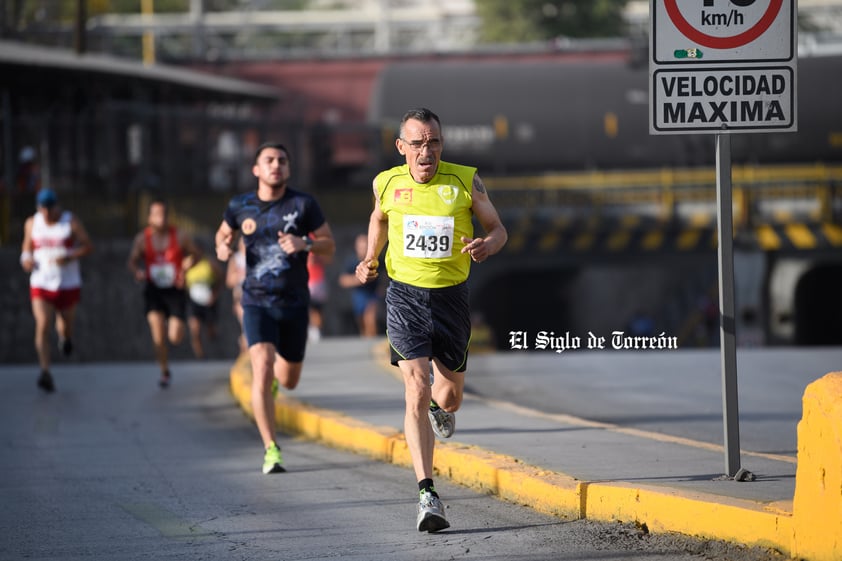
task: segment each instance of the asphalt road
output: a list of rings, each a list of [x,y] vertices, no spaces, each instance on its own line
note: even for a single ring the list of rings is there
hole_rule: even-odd
[[[438,534],[420,534],[414,529],[415,507],[414,478],[409,470],[285,437],[281,439],[288,473],[270,476],[260,474],[261,451],[256,430],[227,391],[229,362],[175,363],[173,388],[163,391],[156,387],[156,370],[151,364],[67,364],[54,367],[58,392],[47,396],[37,391],[35,365],[0,366],[0,559],[6,560],[112,560],[185,559],[266,560],[330,559],[389,560],[470,559],[519,561],[588,560],[782,559],[770,553],[669,535],[651,535],[634,526],[583,521],[567,522],[442,481],[437,483],[458,526]]]

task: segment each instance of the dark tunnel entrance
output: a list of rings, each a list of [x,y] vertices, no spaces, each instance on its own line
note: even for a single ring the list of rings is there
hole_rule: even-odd
[[[646,336],[690,334],[684,344],[692,346],[705,346],[713,343],[706,336],[695,336],[697,329],[706,329],[698,312],[702,304],[711,298],[711,289],[716,287],[716,265],[713,256],[614,263],[606,262],[516,269],[498,273],[472,291],[472,308],[491,329],[497,350],[511,350],[510,332],[525,332],[531,342],[540,331],[555,337],[578,337],[583,343],[592,335],[609,339],[614,332]]]
[[[808,271],[799,280],[795,289],[794,305],[795,343],[799,345],[842,345],[842,264],[819,264]]]
[[[509,350],[509,331],[525,331],[533,334],[543,330],[564,330],[570,328],[571,320],[568,311],[571,307],[568,301],[570,293],[569,287],[579,272],[575,269],[561,270],[508,272],[486,285],[478,292],[474,309],[480,312],[482,320],[490,326],[493,336],[494,346],[499,350]]]

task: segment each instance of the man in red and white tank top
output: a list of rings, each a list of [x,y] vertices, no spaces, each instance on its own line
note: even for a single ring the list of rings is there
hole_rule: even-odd
[[[70,212],[60,209],[56,195],[51,189],[40,189],[36,198],[38,211],[26,220],[20,261],[23,269],[30,274],[30,295],[35,323],[35,345],[41,370],[37,386],[49,393],[55,389],[50,370],[50,358],[49,329],[54,320],[59,340],[59,348],[66,357],[72,352],[72,332],[76,308],[80,298],[82,280],[79,259],[91,253],[93,246],[87,233],[79,219]]]
[[[144,282],[144,303],[156,357],[161,373],[159,384],[162,388],[168,387],[171,376],[168,366],[168,351],[167,340],[174,345],[180,344],[184,338],[185,330],[187,295],[184,279],[184,273],[198,255],[198,250],[190,237],[183,234],[168,222],[168,210],[166,202],[157,198],[149,204],[148,226],[136,235],[127,265],[137,281]]]

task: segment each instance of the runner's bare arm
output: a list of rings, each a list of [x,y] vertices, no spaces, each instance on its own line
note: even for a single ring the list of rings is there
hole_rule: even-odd
[[[485,232],[485,236],[472,239],[464,238],[461,240],[467,244],[462,248],[462,253],[469,253],[474,261],[481,262],[500,251],[505,244],[508,237],[507,232],[499,217],[496,209],[488,196],[485,186],[478,174],[475,174],[472,189],[473,211]]]
[[[378,277],[378,272],[379,262],[378,258],[386,244],[388,232],[388,217],[382,212],[377,195],[376,186],[373,184],[374,198],[374,207],[370,217],[368,232],[368,246],[365,258],[359,263],[356,269],[356,275],[359,281],[364,284],[373,280]]]
[[[224,262],[228,260],[234,252],[235,236],[235,230],[231,228],[225,220],[223,220],[220,225],[215,235],[215,245],[217,258]]]
[[[329,263],[335,253],[335,242],[330,225],[326,222],[324,224],[312,232],[311,237],[313,240],[312,252],[322,257],[325,264]]]
[[[30,273],[33,269],[35,265],[33,255],[34,247],[32,237],[33,218],[29,217],[26,221],[24,227],[24,237],[21,249],[20,263],[25,272]]]

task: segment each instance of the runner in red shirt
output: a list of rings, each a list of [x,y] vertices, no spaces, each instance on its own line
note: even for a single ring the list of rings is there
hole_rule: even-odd
[[[146,314],[161,375],[158,383],[163,389],[169,386],[171,375],[168,364],[168,349],[167,338],[172,345],[180,344],[184,339],[187,297],[184,278],[185,264],[189,266],[198,253],[193,240],[168,223],[168,208],[166,202],[156,198],[150,203],[147,227],[136,235],[128,261],[128,267],[138,282],[144,282],[144,297]]]

